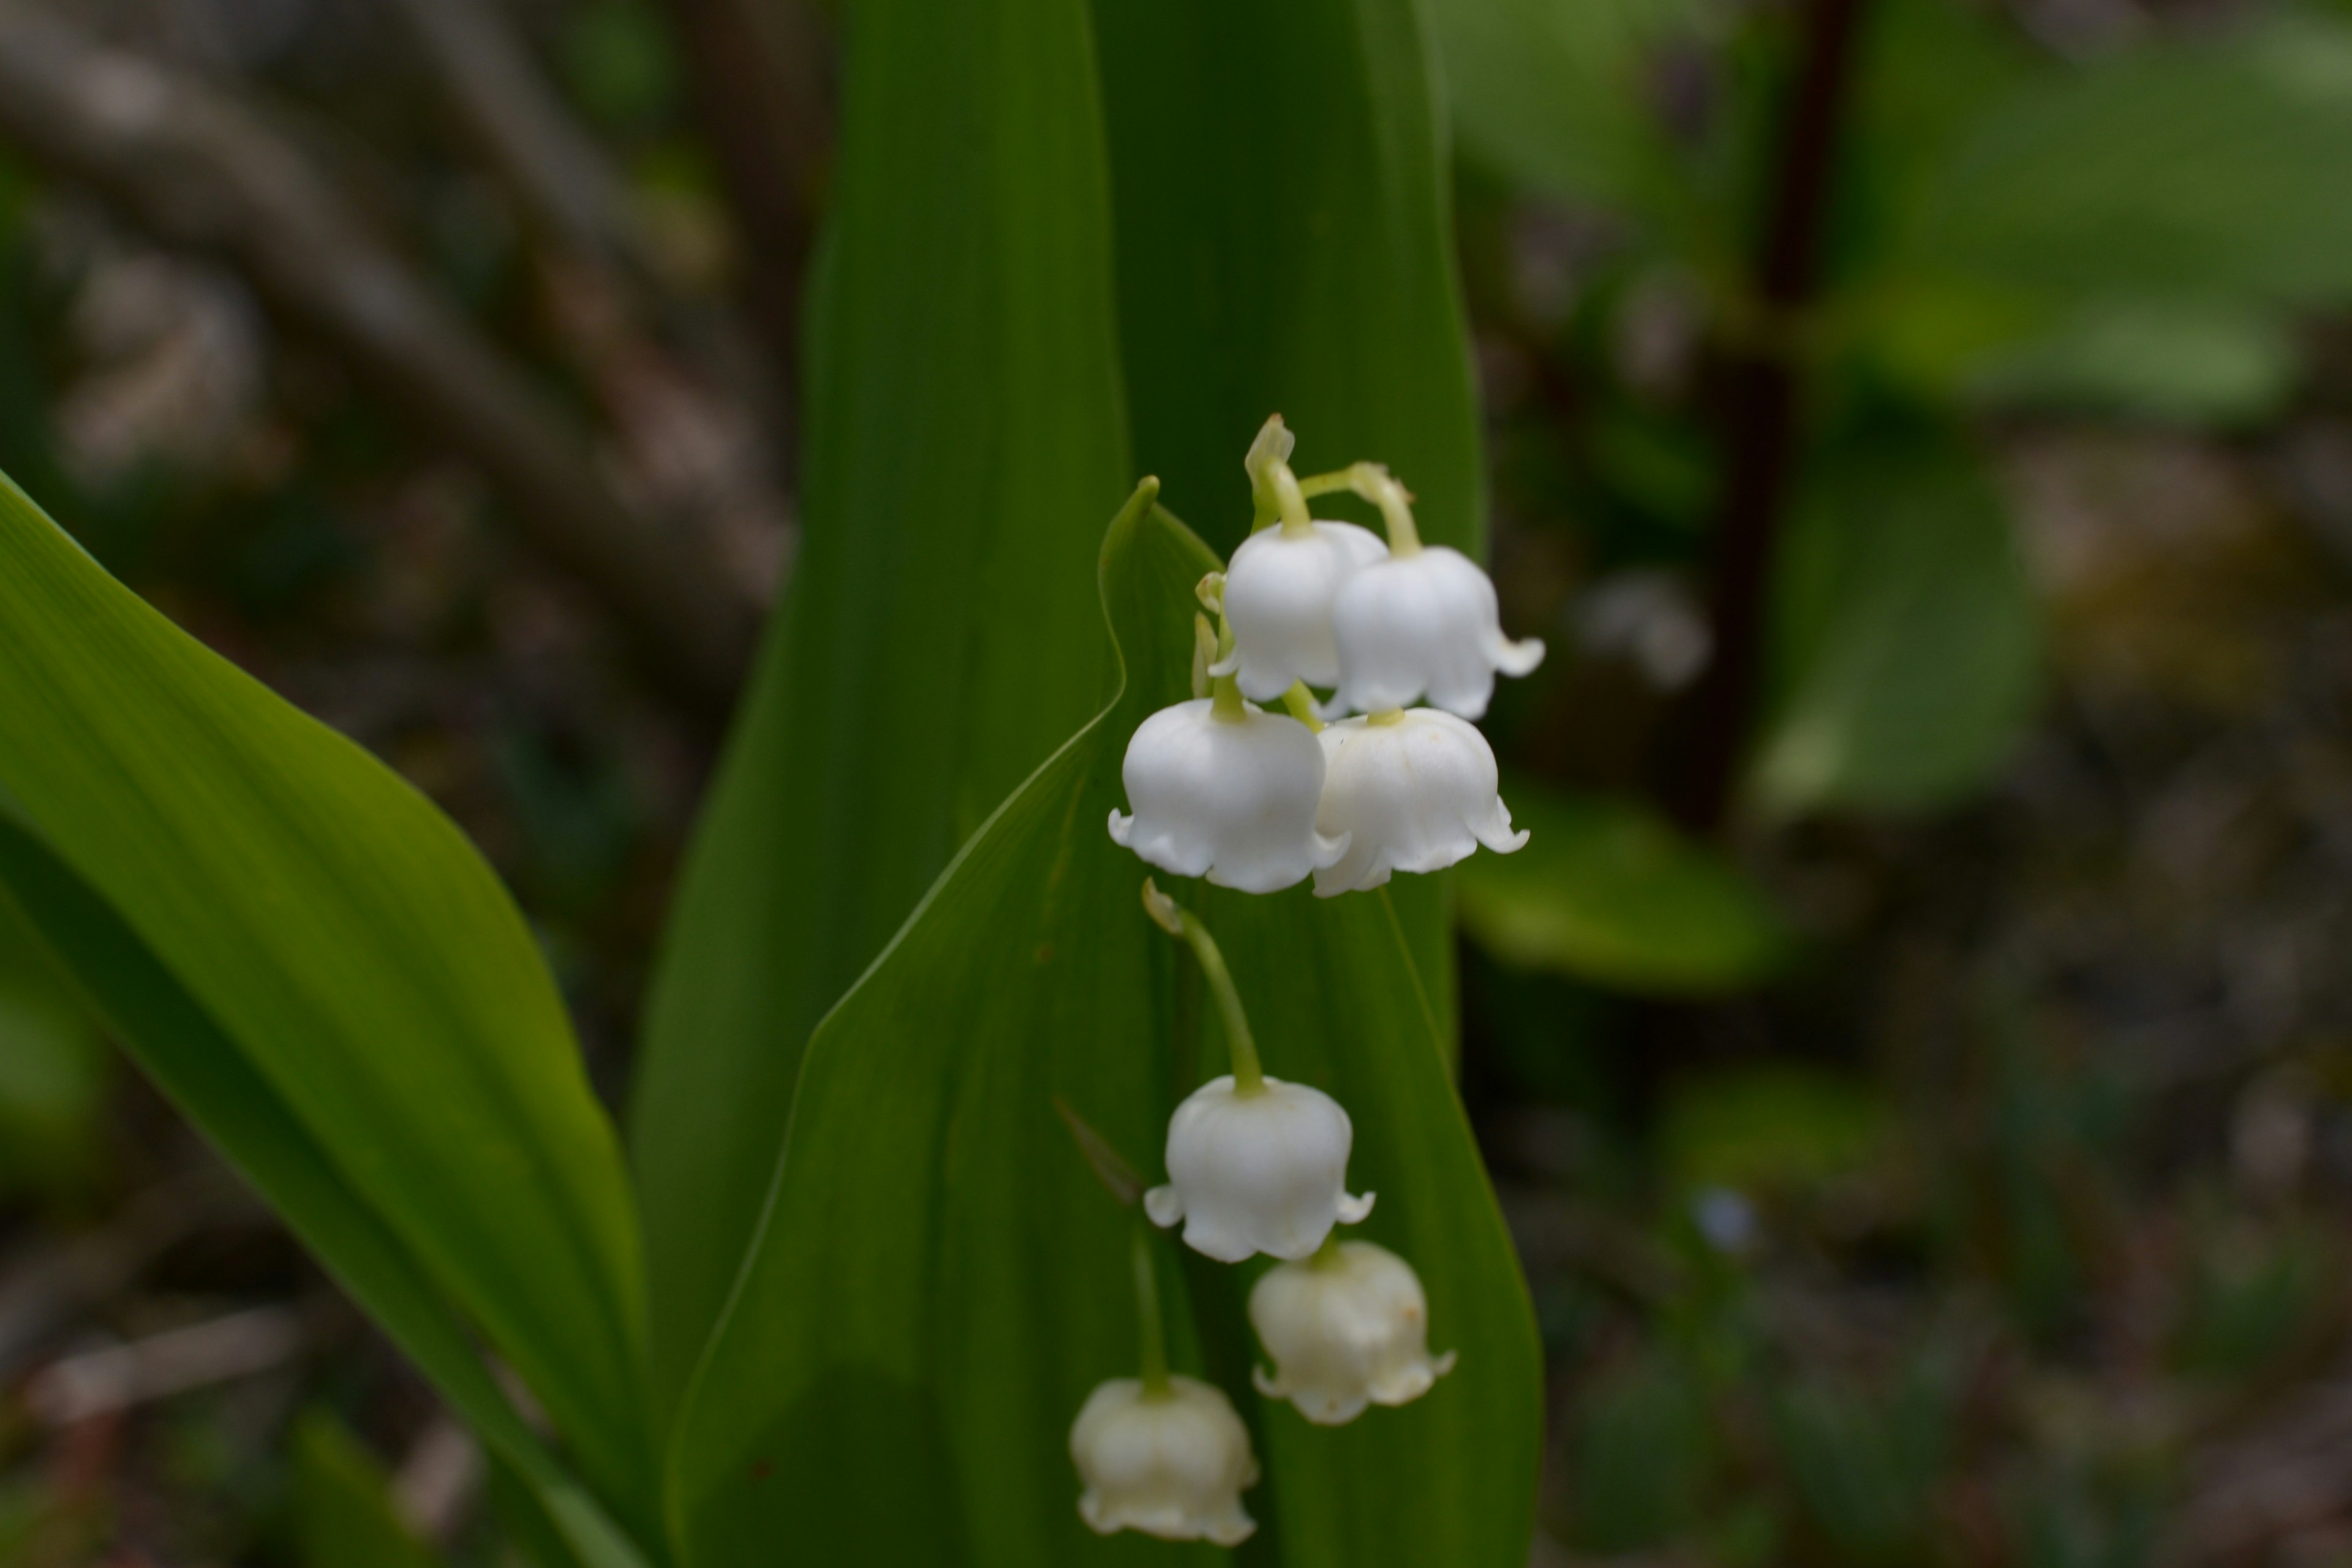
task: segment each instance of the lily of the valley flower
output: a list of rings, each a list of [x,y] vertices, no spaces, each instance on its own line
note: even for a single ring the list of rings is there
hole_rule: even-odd
[[[1242,1506],[1240,1493],[1260,1476],[1246,1428],[1222,1390],[1182,1374],[1169,1374],[1157,1391],[1138,1378],[1107,1380],[1094,1390],[1076,1420],[1069,1441],[1072,1457],[1085,1487],[1078,1509],[1087,1525],[1105,1535],[1128,1528],[1171,1541],[1204,1540],[1229,1547],[1249,1537],[1256,1526]]]
[[[1338,1224],[1358,1224],[1372,1210],[1373,1194],[1353,1196],[1345,1192],[1346,1165],[1352,1144],[1351,1120],[1337,1101],[1315,1088],[1260,1076],[1255,1088],[1237,1088],[1234,1075],[1217,1078],[1188,1096],[1171,1117],[1165,1154],[1171,1182],[1145,1194],[1146,1213],[1163,1229],[1183,1221],[1185,1244],[1212,1258],[1236,1263],[1260,1252],[1283,1259],[1309,1257]]]
[[[1467,557],[1447,547],[1421,545],[1403,488],[1375,469],[1376,478],[1362,487],[1380,504],[1389,532],[1390,558],[1363,566],[1340,587],[1333,602],[1332,626],[1340,674],[1339,689],[1325,710],[1327,716],[1396,709],[1422,700],[1470,720],[1482,717],[1490,703],[1496,671],[1519,677],[1534,670],[1545,655],[1540,640],[1511,641],[1501,633],[1497,596],[1487,574]]]
[[[1306,520],[1301,501],[1299,521],[1259,531],[1239,545],[1225,574],[1223,608],[1234,636],[1237,685],[1247,698],[1264,702],[1280,696],[1296,682],[1326,689],[1339,683],[1341,667],[1332,628],[1332,605],[1339,592],[1362,567],[1386,558],[1388,547],[1371,531],[1349,523]]]
[[[1163,870],[1254,893],[1278,891],[1338,861],[1347,844],[1318,834],[1314,823],[1324,780],[1324,756],[1313,732],[1291,717],[1265,713],[1228,690],[1217,697],[1195,699],[1155,712],[1137,730],[1126,751],[1121,774],[1134,815],[1111,810],[1108,826],[1112,839]]]
[[[1426,873],[1452,866],[1484,846],[1498,853],[1511,853],[1528,842],[1527,831],[1512,832],[1510,813],[1498,795],[1498,767],[1490,747],[1475,726],[1439,709],[1387,711],[1327,726],[1317,737],[1326,753],[1326,778],[1318,817],[1318,831],[1346,840],[1347,851],[1334,864],[1315,872],[1315,891],[1324,897],[1383,886],[1392,872]]]
[[[1418,1276],[1402,1258],[1370,1242],[1348,1241],[1328,1245],[1307,1260],[1282,1263],[1261,1278],[1249,1297],[1249,1317],[1276,1367],[1254,1369],[1254,1383],[1266,1397],[1289,1399],[1307,1420],[1326,1426],[1350,1422],[1370,1404],[1399,1406],[1421,1396],[1455,1364],[1454,1352],[1433,1359],[1427,1353],[1427,1300]]]

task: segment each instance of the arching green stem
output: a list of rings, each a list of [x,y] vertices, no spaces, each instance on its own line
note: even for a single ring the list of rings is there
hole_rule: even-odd
[[[1131,1231],[1131,1258],[1139,1330],[1140,1378],[1146,1396],[1163,1399],[1171,1392],[1160,1298],[1158,1290],[1150,1239],[1145,1227],[1139,1223]]]
[[[1219,1006],[1227,1035],[1236,1096],[1248,1096],[1265,1091],[1265,1080],[1254,1038],[1238,995],[1215,940],[1197,917],[1158,890],[1152,879],[1145,879],[1142,899],[1148,913],[1164,930],[1185,940],[1192,948]]]
[[[1349,490],[1381,508],[1391,557],[1411,556],[1423,548],[1410,508],[1411,493],[1379,463],[1359,462],[1346,468],[1296,481],[1303,498]]]

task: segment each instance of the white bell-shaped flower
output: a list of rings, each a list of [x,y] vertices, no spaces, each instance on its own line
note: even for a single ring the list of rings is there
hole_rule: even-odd
[[[1255,1523],[1244,1510],[1239,1494],[1260,1477],[1247,1429],[1221,1389],[1180,1374],[1168,1377],[1165,1392],[1152,1392],[1139,1379],[1114,1379],[1097,1385],[1082,1408],[1072,1429],[1069,1447],[1085,1489],[1077,1507],[1086,1523],[1101,1535],[1130,1529],[1171,1541],[1205,1540],[1220,1545],[1235,1545],[1255,1532]]]
[[[1349,523],[1318,521],[1303,528],[1268,527],[1251,535],[1235,552],[1223,577],[1223,609],[1234,638],[1234,672],[1241,693],[1260,702],[1279,698],[1297,681],[1326,689],[1339,682],[1340,666],[1332,629],[1332,607],[1339,590],[1364,565],[1387,558],[1388,547],[1374,532]]]
[[[1332,723],[1318,734],[1328,765],[1317,825],[1321,832],[1344,838],[1348,848],[1339,860],[1315,873],[1315,892],[1325,897],[1383,886],[1392,872],[1428,873],[1454,865],[1483,845],[1498,853],[1512,853],[1528,842],[1527,831],[1512,832],[1510,813],[1498,795],[1498,768],[1491,747],[1475,726],[1440,709],[1418,708]]]
[[[1374,1244],[1350,1240],[1327,1248],[1308,1259],[1280,1264],[1262,1277],[1249,1296],[1249,1317],[1275,1365],[1254,1369],[1254,1382],[1263,1394],[1287,1399],[1311,1422],[1337,1426],[1351,1421],[1370,1404],[1399,1406],[1421,1396],[1454,1365],[1454,1352],[1432,1359],[1426,1345],[1428,1310],[1424,1290],[1415,1272],[1402,1258]]]
[[[1320,836],[1313,826],[1325,774],[1323,753],[1313,732],[1296,720],[1243,704],[1231,718],[1218,712],[1216,699],[1200,698],[1159,710],[1139,725],[1126,752],[1121,774],[1134,815],[1110,812],[1109,837],[1161,869],[1253,893],[1278,891],[1338,861],[1347,844]]]
[[[1144,1200],[1149,1218],[1163,1228],[1185,1222],[1183,1240],[1195,1250],[1223,1262],[1236,1263],[1260,1252],[1283,1259],[1307,1258],[1319,1247],[1336,1224],[1358,1224],[1371,1211],[1374,1195],[1350,1196],[1344,1189],[1353,1130],[1346,1110],[1328,1096],[1311,1087],[1265,1077],[1255,1091],[1237,1091],[1233,1075],[1217,1078],[1188,1096],[1171,1118],[1165,1155],[1171,1183],[1147,1192]]]
[[[1333,603],[1332,624],[1340,675],[1339,689],[1325,713],[1374,712],[1422,700],[1471,720],[1483,716],[1490,701],[1496,670],[1517,677],[1534,670],[1544,656],[1540,640],[1511,641],[1501,633],[1497,596],[1487,574],[1467,557],[1445,546],[1398,551],[1355,572],[1339,589]]]

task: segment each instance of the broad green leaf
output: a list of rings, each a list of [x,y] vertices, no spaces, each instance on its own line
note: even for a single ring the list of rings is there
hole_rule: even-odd
[[[93,1174],[97,1119],[107,1085],[108,1051],[88,1008],[44,954],[34,931],[0,897],[0,1190],[69,1191]]]
[[[1484,473],[1468,350],[1454,271],[1443,108],[1415,0],[1301,0],[1272,7],[1248,0],[1099,0],[1094,7],[1118,230],[1118,318],[1139,470],[1159,475],[1173,508],[1197,522],[1213,549],[1228,553],[1246,531],[1250,512],[1241,458],[1266,416],[1280,411],[1297,434],[1301,473],[1367,459],[1387,462],[1414,492],[1423,538],[1483,558],[1486,533]],[[1449,1040],[1454,1030],[1452,943],[1443,877],[1400,887],[1395,897]]]
[[[1979,363],[1967,379],[1967,391],[1980,404],[2005,408],[2128,416],[2170,423],[2236,426],[2252,425],[2274,414],[2293,393],[2300,365],[2287,323],[2280,312],[2262,308],[2189,301],[2108,299],[2086,302],[2049,332],[2002,348]]]
[[[646,1560],[534,1436],[483,1363],[467,1326],[444,1300],[405,1244],[370,1206],[324,1146],[120,916],[87,888],[0,792],[0,910],[25,916],[60,970],[70,974],[155,1083],[237,1166],[492,1450],[528,1479],[589,1568],[644,1568]]]
[[[1149,1173],[1156,1173],[1167,1118],[1180,1095],[1223,1068],[1222,1050],[1194,1037],[1201,1001],[1181,955],[1138,908],[1144,868],[1105,834],[1127,738],[1148,711],[1187,694],[1192,584],[1215,559],[1150,500],[1148,484],[1114,523],[1102,552],[1102,593],[1128,677],[1109,707],[1024,784],[963,849],[898,937],[812,1039],[782,1164],[757,1245],[680,1421],[670,1503],[697,1568],[773,1563],[782,1543],[826,1564],[1022,1564],[1203,1560],[1135,1536],[1099,1541],[1077,1519],[1068,1426],[1094,1383],[1134,1373],[1134,1312],[1125,1263],[1130,1216],[1103,1192],[1054,1110],[1059,1095]],[[1349,1108],[1356,1126],[1355,1182],[1381,1194],[1365,1233],[1411,1258],[1428,1284],[1436,1345],[1461,1351],[1461,1366],[1422,1401],[1335,1431],[1307,1428],[1288,1408],[1257,1409],[1239,1304],[1247,1272],[1189,1263],[1192,1321],[1177,1325],[1178,1364],[1215,1376],[1255,1417],[1268,1478],[1248,1500],[1263,1523],[1254,1560],[1314,1565],[1383,1562],[1520,1568],[1528,1551],[1539,1418],[1539,1363],[1528,1303],[1391,905],[1381,896],[1245,898],[1189,887],[1230,958],[1271,1070],[1326,1088]]]
[[[1800,516],[1779,574],[1775,655],[1783,688],[1750,768],[1749,789],[1757,805],[1776,815],[1825,807],[1906,810],[1934,807],[1966,791],[2002,759],[2030,712],[2038,689],[2039,637],[2034,606],[1999,496],[1982,472],[1958,456],[1898,452],[1843,465]]]
[[[773,1167],[807,1032],[873,959],[971,829],[1100,704],[1109,675],[1095,619],[1092,567],[1102,518],[1116,507],[1130,475],[1114,334],[1109,231],[1094,69],[1081,0],[964,0],[859,7],[849,40],[842,151],[823,279],[812,305],[803,549],[695,840],[651,997],[630,1129],[646,1211],[656,1397],[665,1413],[677,1397],[734,1279]]]
[[[336,1419],[323,1413],[313,1413],[297,1426],[294,1441],[297,1523],[307,1568],[434,1568],[439,1559],[412,1533],[394,1508],[384,1467]]]
[[[1763,896],[1722,856],[1685,838],[1654,811],[1629,800],[1559,794],[1526,778],[1510,778],[1503,789],[1517,826],[1529,831],[1529,841],[1514,855],[1474,855],[1456,872],[1465,930],[1489,953],[1517,966],[1554,970],[1616,989],[1649,994],[1692,994],[1743,989],[1769,974],[1787,954],[1790,938]]]
[[[1920,271],[1986,277],[2061,293],[2133,292],[2327,304],[2352,296],[2352,206],[2342,196],[2352,182],[2352,26],[2311,14],[2252,28],[2237,37],[2153,47],[2014,95],[1986,113],[1921,195],[1906,249]]]
[[[1687,221],[1685,193],[1659,114],[1654,72],[1664,45],[1694,41],[1698,9],[1683,0],[1437,0],[1431,8],[1465,153],[1518,185],[1549,195],[1680,224]]]
[[[264,1171],[291,1136],[378,1231],[367,1247],[393,1247],[435,1295],[474,1324],[534,1390],[598,1489],[641,1529],[652,1516],[643,1405],[637,1248],[631,1202],[615,1141],[587,1086],[562,1005],[527,928],[494,877],[449,821],[364,752],[275,698],[114,583],[12,484],[0,484],[0,781],[86,902],[117,922],[109,940],[152,971],[82,961],[54,932],[47,900],[18,891],[18,902],[150,1068],[177,1051],[186,1072],[236,1085],[190,1113],[289,1213],[309,1198]],[[121,990],[141,983],[177,999],[157,1037],[125,1020]],[[310,1237],[333,1266],[341,1237],[329,1225]]]

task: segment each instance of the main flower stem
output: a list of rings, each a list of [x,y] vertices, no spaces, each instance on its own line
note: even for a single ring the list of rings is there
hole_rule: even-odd
[[[1218,1003],[1227,1034],[1236,1095],[1246,1096],[1263,1092],[1265,1087],[1263,1071],[1249,1024],[1219,947],[1203,923],[1189,910],[1180,910],[1182,934],[1194,952],[1208,984]]]
[[[1151,879],[1146,878],[1141,897],[1149,917],[1170,934],[1181,937],[1191,945],[1219,1005],[1226,1028],[1236,1095],[1247,1096],[1264,1092],[1265,1079],[1254,1039],[1237,993],[1216,942],[1199,918],[1158,889]]]
[[[1140,1354],[1140,1378],[1146,1396],[1163,1399],[1171,1392],[1160,1300],[1157,1286],[1150,1242],[1145,1227],[1139,1224],[1131,1229],[1131,1262],[1137,1295]]]

